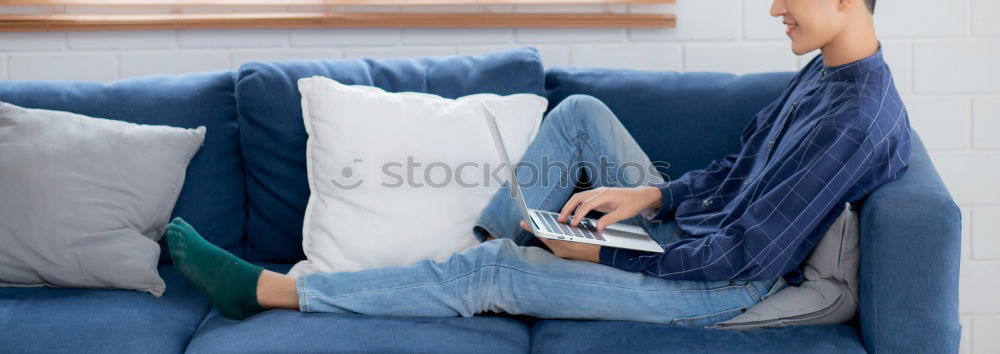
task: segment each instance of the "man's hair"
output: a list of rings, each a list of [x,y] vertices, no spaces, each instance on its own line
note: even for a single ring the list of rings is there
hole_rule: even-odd
[[[877,0],[864,0],[865,3],[870,12],[870,13],[874,13],[874,9],[876,1]]]

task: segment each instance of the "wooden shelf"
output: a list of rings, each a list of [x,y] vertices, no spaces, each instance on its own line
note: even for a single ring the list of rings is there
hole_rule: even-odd
[[[329,6],[410,6],[433,5],[490,5],[531,4],[613,4],[636,3],[673,3],[677,0],[2,0],[2,5],[20,5],[43,6],[51,5],[82,6],[290,6],[310,5]]]
[[[675,16],[671,14],[623,14],[601,13],[561,14],[513,13],[242,13],[222,14],[176,14],[120,15],[57,14],[45,15],[0,15],[0,32],[77,31],[104,30],[200,29],[349,27],[362,28],[390,27],[395,28],[462,27],[675,27]]]

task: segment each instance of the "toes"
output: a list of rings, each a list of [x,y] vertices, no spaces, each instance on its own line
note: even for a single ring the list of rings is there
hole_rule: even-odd
[[[185,233],[196,234],[196,230],[189,224],[182,219],[178,217],[172,220],[167,226],[167,231],[173,231],[181,233]]]
[[[191,226],[185,221],[181,218],[179,217],[175,217],[170,223],[171,225],[175,225],[183,227],[187,227],[190,228]]]
[[[179,237],[182,233],[182,229],[181,229],[177,226],[172,224],[168,224],[166,229],[165,231],[165,235],[169,238],[175,238]]]

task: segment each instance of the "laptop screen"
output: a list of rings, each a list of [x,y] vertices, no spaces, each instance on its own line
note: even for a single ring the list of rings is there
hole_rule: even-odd
[[[500,131],[496,120],[497,118],[484,101],[480,101],[482,106],[486,112],[486,119],[499,157],[501,161],[508,173],[508,180],[513,196],[516,200],[525,222],[526,220],[534,233],[535,227],[533,220],[530,217],[529,212],[520,189],[519,183],[514,172],[514,167],[511,162],[506,151]]]

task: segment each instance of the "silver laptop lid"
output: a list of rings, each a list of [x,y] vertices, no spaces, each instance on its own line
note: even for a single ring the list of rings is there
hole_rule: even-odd
[[[486,118],[492,137],[496,147],[497,153],[502,163],[506,165],[505,169],[507,170],[509,184],[524,219],[529,225],[534,233],[535,231],[535,225],[531,218],[520,189],[519,183],[514,172],[514,167],[511,162],[506,151],[504,143],[496,121],[497,117],[486,104],[485,101],[480,101],[482,106],[487,113]]]

